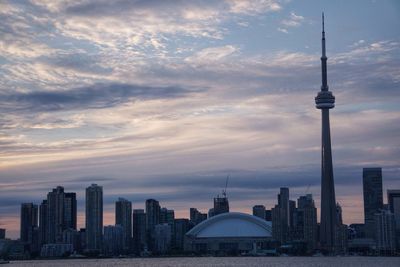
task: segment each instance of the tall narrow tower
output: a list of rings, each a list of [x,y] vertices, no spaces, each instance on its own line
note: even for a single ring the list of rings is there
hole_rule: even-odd
[[[321,109],[322,117],[322,149],[321,154],[322,158],[321,167],[321,208],[320,231],[320,241],[322,248],[332,252],[334,246],[335,235],[336,227],[336,207],[334,183],[332,162],[331,141],[330,132],[329,109],[334,108],[335,98],[329,90],[327,82],[327,61],[325,43],[324,18],[324,14],[322,14],[322,54],[321,59],[322,81],[321,90],[315,98],[316,108]]]

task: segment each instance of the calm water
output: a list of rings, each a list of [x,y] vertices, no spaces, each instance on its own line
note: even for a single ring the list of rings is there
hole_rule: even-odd
[[[222,258],[205,257],[203,258],[158,258],[124,259],[91,259],[83,260],[81,259],[67,260],[33,261],[15,261],[3,266],[5,267],[24,266],[43,266],[47,267],[76,266],[94,266],[98,267],[113,266],[131,266],[146,267],[167,266],[190,267],[213,266],[217,267],[240,266],[246,267],[267,266],[336,266],[344,267],[347,266],[369,266],[373,267],[380,266],[389,267],[393,266],[400,267],[400,257],[323,257],[240,257],[230,258],[226,257]]]

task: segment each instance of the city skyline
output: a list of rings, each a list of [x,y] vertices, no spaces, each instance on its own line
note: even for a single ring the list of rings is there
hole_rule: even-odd
[[[330,82],[338,102],[331,119],[337,202],[342,206],[344,223],[363,222],[362,167],[383,167],[383,190],[400,188],[399,133],[400,110],[397,103],[399,98],[399,21],[395,15],[400,9],[396,1],[375,2],[353,1],[345,9],[327,1],[303,5],[289,1],[250,1],[169,3],[153,2],[147,4],[118,2],[114,7],[102,1],[73,4],[34,1],[30,3],[1,3],[2,27],[6,33],[0,47],[1,103],[2,113],[0,139],[0,228],[7,228],[7,235],[17,236],[20,202],[42,203],[44,192],[59,185],[78,194],[78,228],[83,226],[84,188],[95,182],[104,187],[104,225],[113,223],[113,203],[121,196],[134,203],[132,209],[144,208],[143,199],[155,198],[168,207],[174,207],[178,217],[189,217],[189,208],[193,206],[205,213],[212,205],[212,200],[224,187],[226,174],[231,176],[228,191],[231,210],[251,212],[252,205],[261,204],[269,209],[273,207],[278,187],[290,187],[293,198],[309,193],[313,194],[316,206],[320,208],[320,117],[311,100],[319,86],[319,56],[320,11],[325,10],[327,21]],[[101,30],[93,26],[91,22],[104,26]],[[127,18],[134,15],[134,23]]]

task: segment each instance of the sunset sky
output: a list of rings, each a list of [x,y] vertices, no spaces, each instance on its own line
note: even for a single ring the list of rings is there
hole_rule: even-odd
[[[383,167],[383,189],[400,189],[400,0],[371,1],[219,0],[95,0],[3,0],[0,4],[0,227],[6,228],[8,237],[18,238],[20,203],[26,202],[40,203],[52,188],[62,184],[67,192],[77,192],[79,227],[84,225],[84,189],[94,182],[104,187],[105,225],[114,223],[114,202],[119,196],[133,201],[133,208],[144,208],[145,198],[156,198],[163,206],[176,210],[176,217],[189,217],[189,207],[196,207],[205,213],[212,205],[212,198],[221,193],[226,175],[230,175],[228,194],[231,210],[251,213],[252,205],[263,204],[269,209],[275,205],[279,187],[288,186],[293,200],[306,193],[312,193],[319,210],[321,124],[320,111],[315,109],[314,98],[320,89],[321,11],[325,11],[328,64],[328,84],[336,99],[336,106],[331,112],[331,128],[336,198],[343,208],[344,223],[363,222],[362,167]]]

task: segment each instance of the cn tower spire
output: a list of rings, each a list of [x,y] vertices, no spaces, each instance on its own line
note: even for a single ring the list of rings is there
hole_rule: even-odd
[[[330,253],[334,252],[335,244],[335,236],[337,228],[336,213],[336,206],[334,182],[331,145],[329,114],[329,109],[334,108],[335,98],[329,88],[327,82],[327,62],[325,40],[324,14],[322,12],[322,46],[321,67],[322,81],[321,90],[315,98],[316,108],[321,109],[322,119],[322,133],[321,156],[321,200],[320,239],[321,249]]]

